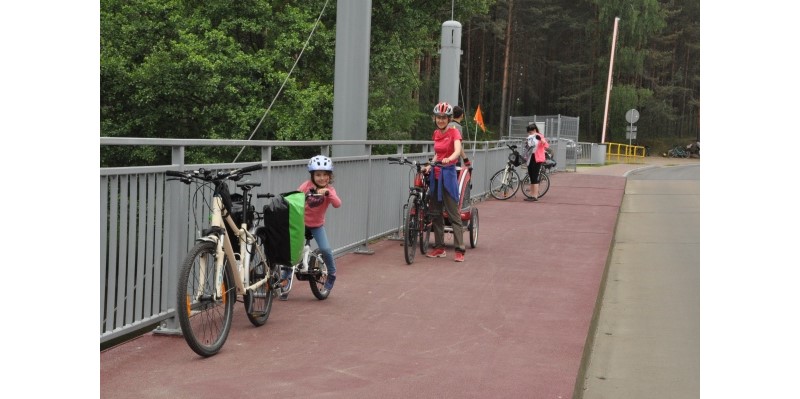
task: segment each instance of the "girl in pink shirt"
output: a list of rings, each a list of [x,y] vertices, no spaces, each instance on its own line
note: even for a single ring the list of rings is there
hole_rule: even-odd
[[[307,195],[304,213],[304,221],[306,229],[314,238],[327,266],[328,274],[324,287],[327,291],[332,289],[336,278],[336,268],[332,250],[324,228],[325,214],[329,205],[339,209],[341,201],[332,185],[334,179],[333,172],[333,165],[331,159],[320,154],[309,159],[308,170],[311,178],[300,185],[297,190]],[[286,293],[280,298],[286,301]]]

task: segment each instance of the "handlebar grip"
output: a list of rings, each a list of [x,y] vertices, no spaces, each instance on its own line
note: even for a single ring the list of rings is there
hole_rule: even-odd
[[[186,172],[174,171],[167,171],[165,172],[166,176],[179,177],[183,177],[185,173]]]
[[[263,168],[263,164],[256,164],[239,169],[237,173],[240,174],[249,173],[247,172],[255,171],[259,170]]]
[[[401,161],[401,159],[397,157],[387,157],[388,161],[399,162]]]
[[[257,198],[271,198],[275,196],[275,195],[271,193],[267,193],[265,194],[257,194]]]

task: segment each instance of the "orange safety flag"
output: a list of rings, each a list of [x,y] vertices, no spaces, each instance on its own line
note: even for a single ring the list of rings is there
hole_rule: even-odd
[[[477,124],[481,128],[484,133],[486,130],[484,123],[483,118],[480,107],[480,105],[478,105],[474,116],[474,120]]]

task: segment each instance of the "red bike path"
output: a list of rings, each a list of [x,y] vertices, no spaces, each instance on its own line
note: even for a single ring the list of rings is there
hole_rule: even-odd
[[[275,301],[268,323],[256,329],[247,319],[240,304],[236,305],[232,330],[221,352],[207,359],[194,354],[181,337],[149,333],[100,353],[100,393],[102,398],[205,398],[209,397],[308,398],[571,398],[579,374],[627,180],[613,169],[611,174],[587,173],[557,173],[551,176],[551,190],[538,202],[525,202],[521,193],[506,201],[489,199],[475,203],[479,213],[478,245],[473,249],[465,232],[466,262],[453,262],[452,235],[446,234],[447,258],[427,258],[418,254],[412,266],[405,263],[401,241],[386,239],[369,245],[372,255],[350,253],[337,258],[338,279],[329,299],[318,302],[307,287],[298,284],[287,302]],[[629,164],[618,170],[634,169]]]

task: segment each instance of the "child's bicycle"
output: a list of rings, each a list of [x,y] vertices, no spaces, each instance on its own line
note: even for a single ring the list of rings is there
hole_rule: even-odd
[[[429,204],[428,195],[429,182],[423,170],[424,163],[417,161],[411,161],[405,158],[389,157],[388,159],[389,163],[402,164],[410,165],[413,176],[411,180],[413,184],[409,188],[409,193],[407,202],[404,206],[403,232],[404,244],[404,253],[406,264],[412,264],[416,254],[416,246],[419,241],[420,253],[424,255],[427,251],[430,239],[431,229],[431,220],[428,211]]]
[[[310,230],[306,227],[305,232],[305,243],[300,258],[300,262],[291,266],[285,265],[279,266],[281,270],[281,280],[279,284],[281,296],[280,300],[288,300],[288,295],[292,288],[295,276],[299,281],[308,281],[313,295],[319,300],[324,300],[330,295],[330,290],[325,288],[325,284],[328,278],[328,270],[322,254],[319,249],[310,250],[310,241],[313,237]]]
[[[248,225],[251,189],[260,186],[260,182],[241,182],[236,185],[242,189],[242,214],[240,226],[233,220],[231,196],[226,182],[239,180],[250,172],[262,169],[262,165],[254,165],[227,172],[214,172],[202,169],[194,171],[166,171],[166,175],[174,177],[187,185],[194,182],[201,183],[198,190],[210,183],[213,187],[211,226],[203,231],[195,246],[190,250],[182,264],[178,277],[177,300],[177,312],[183,336],[190,348],[198,354],[207,357],[216,354],[224,344],[231,329],[234,305],[240,295],[248,318],[255,326],[263,326],[269,317],[275,292],[279,287],[279,269],[270,266],[263,248],[264,234],[260,231],[264,226],[254,227]],[[234,252],[233,244],[238,243],[238,253]]]

